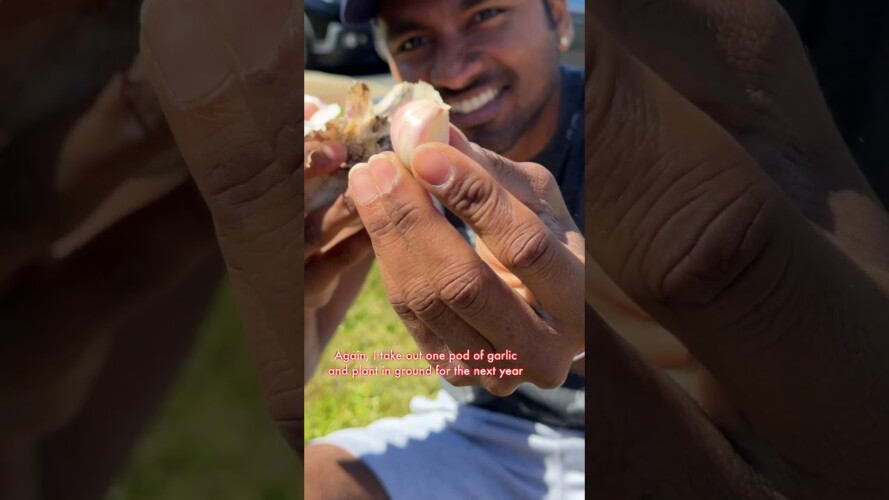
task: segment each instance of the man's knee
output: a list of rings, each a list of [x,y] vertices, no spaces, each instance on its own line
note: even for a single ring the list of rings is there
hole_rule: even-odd
[[[389,498],[379,481],[370,469],[359,459],[340,447],[324,444],[315,444],[307,447],[305,451],[305,500],[385,500]]]

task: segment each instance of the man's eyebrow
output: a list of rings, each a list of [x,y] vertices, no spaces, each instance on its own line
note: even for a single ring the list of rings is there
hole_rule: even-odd
[[[389,39],[397,38],[410,32],[421,30],[424,27],[415,21],[409,20],[405,20],[403,21],[397,21],[391,24],[386,23],[385,28],[386,38]]]
[[[385,29],[386,36],[388,39],[397,38],[410,32],[423,30],[424,26],[417,22],[412,20],[399,20],[389,24],[387,22]],[[465,11],[489,0],[461,0],[459,7],[461,11]]]
[[[468,10],[478,5],[479,4],[483,3],[488,0],[461,0],[460,7],[462,11]]]

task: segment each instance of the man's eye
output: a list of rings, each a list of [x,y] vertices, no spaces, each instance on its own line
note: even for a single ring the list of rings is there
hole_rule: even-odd
[[[489,19],[494,17],[504,12],[504,9],[498,8],[487,8],[482,10],[481,10],[474,15],[472,19],[474,23],[482,22]]]
[[[414,50],[428,43],[428,38],[420,36],[414,36],[401,43],[399,47],[399,52],[405,52],[409,51]]]

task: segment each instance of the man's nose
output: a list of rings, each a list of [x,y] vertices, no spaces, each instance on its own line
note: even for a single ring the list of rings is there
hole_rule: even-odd
[[[483,71],[481,53],[459,37],[449,38],[438,41],[430,75],[430,82],[434,87],[458,90],[465,88]]]

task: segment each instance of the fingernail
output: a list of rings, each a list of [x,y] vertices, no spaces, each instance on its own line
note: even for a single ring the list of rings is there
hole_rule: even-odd
[[[363,222],[358,218],[358,212],[355,206],[355,201],[352,189],[350,186],[342,196],[344,209],[347,216],[356,218],[348,225],[351,227],[363,226]]]
[[[416,150],[411,160],[413,170],[423,181],[432,186],[437,187],[442,187],[451,179],[453,172],[453,167],[445,156],[438,151],[432,146],[427,147],[421,147]]]
[[[237,60],[242,73],[249,73],[264,69],[268,69],[279,55],[285,40],[291,37],[291,21],[293,0],[225,0],[220,2],[210,2],[215,5],[214,14],[219,23],[222,34]]]
[[[377,187],[371,175],[370,170],[367,165],[362,163],[352,167],[349,173],[349,186],[351,190],[353,200],[361,205],[365,205],[376,199],[379,194]]]
[[[397,180],[397,170],[390,160],[385,155],[376,155],[370,158],[369,164],[369,168],[380,193],[385,194],[391,191]]]
[[[209,2],[197,0],[147,0],[143,6],[142,21],[145,40],[171,98],[182,105],[209,95],[230,81],[231,72],[228,59],[213,28],[208,7]]]

